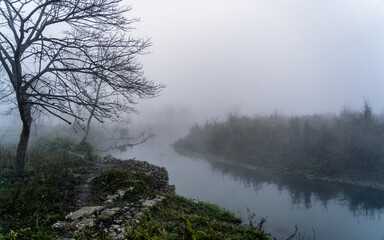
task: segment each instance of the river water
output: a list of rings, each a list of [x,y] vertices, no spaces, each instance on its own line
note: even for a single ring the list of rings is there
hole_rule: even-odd
[[[294,230],[296,224],[302,237],[305,233],[305,239],[313,239],[313,229],[317,240],[327,239],[344,240],[384,240],[384,191],[375,190],[344,184],[309,180],[301,178],[253,171],[209,160],[184,156],[177,153],[165,143],[161,144],[157,142],[148,142],[125,152],[111,152],[117,157],[123,159],[135,158],[139,160],[144,160],[156,165],[166,167],[169,173],[170,183],[176,186],[176,193],[183,196],[213,203],[232,211],[247,222],[249,218],[248,209],[250,213],[255,213],[257,221],[260,217],[268,218],[264,229],[278,239],[286,239]]]

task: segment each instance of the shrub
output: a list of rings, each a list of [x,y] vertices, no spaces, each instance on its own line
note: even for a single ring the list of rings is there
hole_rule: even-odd
[[[35,150],[42,153],[52,155],[56,155],[56,156],[64,153],[68,151],[72,151],[74,150],[76,145],[71,139],[62,137],[60,136],[54,136],[52,137],[46,136],[40,138],[36,140],[32,146],[32,150]]]

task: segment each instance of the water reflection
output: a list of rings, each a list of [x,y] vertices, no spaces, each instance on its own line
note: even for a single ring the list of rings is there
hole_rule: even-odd
[[[212,159],[208,160],[199,158],[200,161],[207,161],[215,174],[220,174],[224,176],[228,176],[235,181],[247,187],[252,187],[256,193],[265,185],[273,184],[277,186],[278,191],[286,191],[290,194],[292,208],[304,206],[306,209],[310,209],[315,202],[320,202],[323,207],[327,208],[328,204],[331,200],[335,200],[341,205],[346,206],[352,212],[355,217],[362,216],[367,216],[380,219],[381,215],[384,210],[384,191],[368,188],[360,187],[355,185],[342,183],[313,180],[300,177],[291,176],[284,174],[273,174],[260,171],[251,170],[218,161]]]
[[[168,169],[171,184],[175,184],[177,194],[217,204],[236,213],[247,222],[246,208],[257,214],[257,218],[267,217],[266,230],[278,239],[285,239],[293,232],[295,224],[300,226],[300,231],[312,234],[312,229],[316,229],[316,239],[358,240],[363,239],[384,239],[384,220],[380,219],[384,206],[384,192],[345,184],[327,182],[313,181],[306,179],[278,174],[269,174],[265,172],[257,172],[231,165],[204,159],[198,159],[194,157],[182,156],[169,147],[166,141],[158,142],[150,142],[125,153],[113,153],[117,158],[128,159],[134,157],[140,160],[145,160]]]

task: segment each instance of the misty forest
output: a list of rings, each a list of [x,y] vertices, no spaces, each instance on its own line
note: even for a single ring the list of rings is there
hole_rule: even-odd
[[[175,147],[197,153],[206,154],[222,158],[240,165],[248,165],[258,168],[275,168],[287,171],[291,173],[296,172],[304,174],[310,174],[339,177],[352,174],[365,174],[364,178],[379,177],[383,171],[384,157],[384,119],[380,116],[373,115],[373,111],[369,103],[365,102],[360,112],[345,109],[338,115],[314,115],[289,117],[277,114],[261,117],[249,117],[230,114],[225,121],[211,120],[202,125],[195,125],[189,131],[188,135],[175,143]]]
[[[127,239],[131,240],[162,239],[237,239],[282,240],[333,239],[337,240],[384,239],[384,80],[384,2],[380,0],[365,1],[329,0],[318,2],[299,0],[183,1],[129,0],[0,0],[0,240],[33,239]]]

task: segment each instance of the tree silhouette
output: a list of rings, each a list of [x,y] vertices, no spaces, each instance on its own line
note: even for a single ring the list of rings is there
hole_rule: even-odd
[[[146,53],[150,43],[149,39],[134,38],[129,35],[132,25],[138,19],[129,19],[125,16],[132,8],[121,5],[122,0],[2,0],[0,4],[0,59],[1,65],[0,100],[15,102],[15,109],[18,109],[23,126],[17,150],[15,169],[18,173],[23,171],[25,164],[25,158],[31,127],[33,109],[55,116],[70,124],[83,121],[81,117],[76,110],[76,106],[81,106],[89,111],[93,111],[95,118],[99,119],[112,117],[120,109],[127,107],[131,109],[137,98],[154,97],[162,87],[143,77],[142,66],[137,60],[137,56]],[[103,90],[110,95],[107,101],[96,101],[97,96],[91,92],[96,80],[103,84]]]

